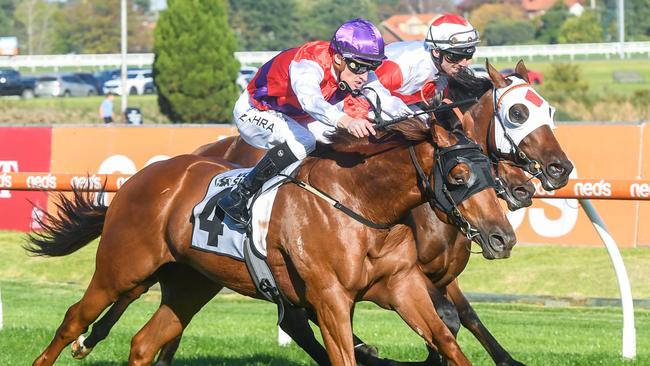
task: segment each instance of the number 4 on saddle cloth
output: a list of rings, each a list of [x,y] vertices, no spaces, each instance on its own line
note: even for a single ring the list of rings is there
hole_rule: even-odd
[[[220,198],[226,194],[246,176],[250,169],[237,169],[228,171],[218,175],[211,179],[204,199],[194,207],[191,219],[193,227],[191,243],[191,248],[226,256],[246,262],[250,273],[256,283],[257,288],[271,301],[278,302],[280,295],[277,291],[273,277],[266,263],[266,238],[271,212],[278,187],[287,180],[286,176],[293,176],[300,162],[296,162],[282,171],[279,175],[267,181],[259,191],[248,203],[248,207],[251,212],[250,226],[246,229],[238,228],[234,221],[220,209],[217,203]]]

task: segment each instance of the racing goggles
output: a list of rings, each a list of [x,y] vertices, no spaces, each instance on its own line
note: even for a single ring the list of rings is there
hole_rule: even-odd
[[[371,71],[375,70],[381,65],[382,61],[365,61],[367,60],[362,61],[357,59],[351,58],[345,58],[344,60],[349,70],[355,74],[362,74]]]
[[[464,60],[468,60],[472,59],[473,55],[471,54],[462,55],[462,54],[451,53],[445,52],[443,56],[446,61],[450,63],[455,64],[460,62]]]

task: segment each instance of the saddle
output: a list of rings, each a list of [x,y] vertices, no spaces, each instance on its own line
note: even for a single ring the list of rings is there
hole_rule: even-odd
[[[269,300],[278,304],[279,320],[283,318],[284,304],[289,302],[281,292],[268,265],[266,255],[266,237],[274,200],[279,187],[297,174],[299,162],[295,162],[276,177],[269,180],[249,201],[248,206],[252,218],[247,228],[243,229],[239,228],[231,218],[224,214],[217,204],[218,200],[236,185],[247,174],[250,169],[235,169],[217,175],[210,180],[203,198],[193,209],[191,220],[192,228],[191,248],[229,257],[246,263],[249,272],[257,290]]]

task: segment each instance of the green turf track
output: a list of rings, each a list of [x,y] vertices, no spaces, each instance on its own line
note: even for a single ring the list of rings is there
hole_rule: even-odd
[[[531,305],[475,304],[476,310],[492,332],[516,358],[530,365],[650,365],[650,310],[640,308],[636,312],[637,345],[638,357],[634,362],[624,362],[620,359],[622,314],[619,308],[540,307]],[[48,343],[68,307],[80,298],[93,268],[94,244],[67,258],[35,259],[26,257],[19,247],[21,234],[0,232],[0,289],[2,293],[4,316],[4,329],[0,331],[0,365],[28,365]],[[221,295],[208,304],[188,328],[178,354],[178,365],[311,365],[308,357],[294,345],[283,349],[276,345],[275,309],[270,304],[233,295]],[[593,267],[608,261],[603,249],[528,247],[519,247],[511,259],[494,263],[474,257],[461,281],[462,287],[473,291],[485,289],[489,292],[551,294],[564,297],[579,289],[582,295],[610,294],[608,279],[613,273],[610,267],[600,270]],[[421,341],[394,313],[376,308],[373,304],[363,303],[356,306],[355,329],[362,338],[379,347],[382,356],[406,360],[424,359],[425,352]],[[154,289],[130,308],[105,342],[99,345],[84,365],[124,365],[128,357],[130,339],[156,309],[161,294]],[[638,293],[647,293],[648,249],[624,250],[624,257],[629,267],[638,268],[640,278],[632,276]],[[492,365],[487,355],[467,331],[461,331],[458,342],[475,365]],[[57,365],[79,365],[70,356],[66,347]],[[573,264],[574,270],[561,270],[562,261]],[[584,273],[579,281],[571,281],[565,272],[572,276]],[[567,282],[577,283],[573,288]]]

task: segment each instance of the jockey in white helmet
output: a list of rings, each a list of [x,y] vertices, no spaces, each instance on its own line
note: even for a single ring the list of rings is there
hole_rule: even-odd
[[[388,45],[385,51],[388,59],[376,70],[376,74],[381,84],[409,105],[430,100],[437,96],[442,95],[447,86],[447,77],[453,77],[467,67],[480,40],[477,30],[464,18],[456,14],[443,14],[434,20],[430,26],[424,41],[414,41],[396,42]]]

